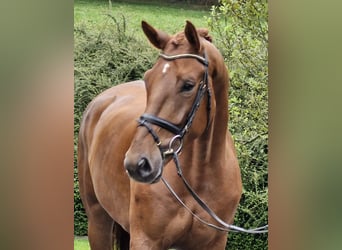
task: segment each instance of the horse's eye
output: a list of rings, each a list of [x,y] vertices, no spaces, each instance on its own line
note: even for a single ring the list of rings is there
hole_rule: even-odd
[[[191,91],[194,87],[194,84],[192,82],[188,81],[184,82],[184,83],[181,90],[183,92],[187,92]]]

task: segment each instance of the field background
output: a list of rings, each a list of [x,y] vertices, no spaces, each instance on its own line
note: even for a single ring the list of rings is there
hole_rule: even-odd
[[[204,17],[209,15],[209,7],[198,5],[160,3],[160,1],[112,1],[110,5],[108,1],[89,1],[75,0],[74,7],[74,18],[75,26],[84,24],[94,28],[106,26],[108,21],[107,14],[110,14],[118,18],[123,14],[127,20],[128,28],[129,32],[133,33],[137,36],[141,38],[144,36],[140,26],[142,19],[159,29],[166,31],[172,34],[177,32],[183,29],[186,20],[190,20],[197,27],[207,27],[207,23]]]

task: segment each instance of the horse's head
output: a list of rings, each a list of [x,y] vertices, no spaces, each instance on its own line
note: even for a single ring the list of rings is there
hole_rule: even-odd
[[[187,143],[204,133],[210,124],[210,109],[211,105],[210,94],[211,78],[206,51],[206,46],[211,40],[206,29],[196,29],[193,24],[187,21],[184,31],[172,36],[155,29],[143,20],[142,28],[149,41],[157,48],[161,50],[160,57],[152,68],[145,73],[144,78],[146,87],[147,99],[145,113],[139,118],[137,132],[127,153],[124,162],[125,167],[129,176],[137,181],[148,183],[153,183],[159,181],[165,164],[171,159],[174,153],[179,153],[183,142],[183,138],[185,134]]]

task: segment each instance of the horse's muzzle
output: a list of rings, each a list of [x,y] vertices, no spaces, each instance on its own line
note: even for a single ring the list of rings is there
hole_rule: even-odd
[[[124,162],[124,166],[129,177],[135,180],[136,181],[146,183],[155,183],[159,181],[162,174],[162,166],[160,163],[160,166],[154,167],[151,163],[147,158],[143,157],[137,160],[134,160],[130,158],[126,155]]]

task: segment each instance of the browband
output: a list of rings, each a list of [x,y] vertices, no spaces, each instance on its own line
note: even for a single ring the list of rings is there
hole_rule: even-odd
[[[198,55],[192,54],[184,54],[174,55],[172,56],[161,53],[158,55],[167,60],[172,60],[184,58],[194,58],[198,60],[200,62],[206,66],[208,66],[208,62],[207,59]]]

